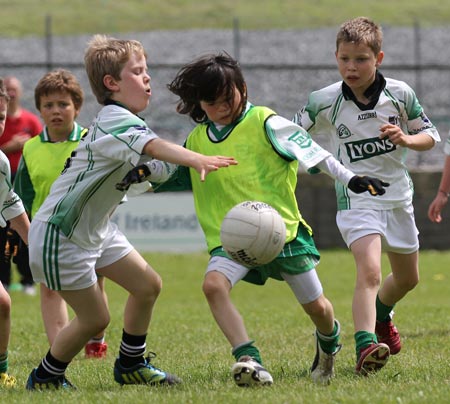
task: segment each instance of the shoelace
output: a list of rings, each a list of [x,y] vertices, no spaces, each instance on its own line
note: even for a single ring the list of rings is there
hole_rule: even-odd
[[[153,368],[159,371],[163,372],[162,370],[156,367],[151,363],[152,359],[156,358],[157,356],[158,355],[154,352],[150,351],[146,354],[148,355],[144,358],[146,362],[146,365],[150,365]]]
[[[74,385],[72,385],[72,384],[69,380],[64,377],[61,381],[61,386],[65,388],[71,388],[75,389]]]

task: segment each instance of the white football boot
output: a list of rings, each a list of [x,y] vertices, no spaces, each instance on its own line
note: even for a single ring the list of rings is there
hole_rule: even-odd
[[[326,385],[330,383],[335,374],[334,369],[335,359],[335,355],[341,350],[341,345],[338,345],[333,353],[327,353],[323,351],[320,345],[318,337],[318,332],[317,329],[315,334],[316,346],[316,354],[310,371],[311,373],[311,377],[314,383]],[[340,323],[336,320],[335,321],[338,327],[337,334],[338,336],[340,333]],[[333,339],[336,337],[329,337],[321,335],[321,338],[325,340],[328,339]]]
[[[248,387],[260,385],[270,385],[273,383],[273,379],[269,372],[259,363],[250,356],[247,355],[240,357],[238,361],[232,366],[231,371],[232,376],[236,384],[241,387]]]

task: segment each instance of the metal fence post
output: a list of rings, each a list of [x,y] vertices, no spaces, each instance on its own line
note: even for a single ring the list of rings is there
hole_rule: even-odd
[[[239,61],[240,57],[240,35],[239,24],[239,20],[236,16],[233,20],[233,38],[234,56],[237,61]]]
[[[46,55],[46,59],[47,71],[51,71],[53,67],[52,54],[52,18],[50,14],[47,14],[45,18],[45,37]]]

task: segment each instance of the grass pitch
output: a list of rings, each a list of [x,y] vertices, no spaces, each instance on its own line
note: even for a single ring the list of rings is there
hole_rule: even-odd
[[[373,377],[361,378],[353,374],[355,359],[351,308],[355,271],[351,254],[346,251],[322,251],[322,260],[318,268],[326,295],[333,302],[337,318],[341,321],[343,348],[337,358],[336,377],[330,386],[317,386],[311,382],[308,371],[314,356],[313,325],[296,301],[286,284],[272,280],[262,287],[240,282],[233,292],[233,299],[244,317],[250,336],[255,339],[262,353],[265,364],[274,377],[274,386],[267,388],[243,389],[235,386],[228,372],[233,362],[228,344],[213,320],[201,291],[201,284],[208,257],[204,254],[177,255],[147,254],[146,258],[162,276],[164,283],[163,290],[156,306],[147,341],[148,350],[155,351],[158,355],[154,361],[155,365],[180,376],[185,383],[174,388],[138,386],[119,386],[113,379],[112,370],[121,335],[123,306],[127,295],[113,283],[107,283],[111,315],[111,322],[107,330],[108,356],[103,360],[86,360],[80,353],[68,369],[67,376],[79,389],[74,392],[27,392],[24,386],[29,373],[39,362],[48,349],[40,315],[39,296],[31,297],[18,292],[12,292],[13,310],[10,349],[10,372],[18,378],[18,386],[11,390],[0,389],[1,401],[11,403],[61,402],[66,403],[147,403],[151,402],[168,404],[193,403],[235,403],[239,402],[276,403],[377,403],[381,404],[416,403],[447,403],[450,391],[450,315],[448,263],[450,259],[450,252],[421,252],[421,282],[397,307],[395,320],[403,338],[403,348],[400,354],[392,357],[386,367]]]

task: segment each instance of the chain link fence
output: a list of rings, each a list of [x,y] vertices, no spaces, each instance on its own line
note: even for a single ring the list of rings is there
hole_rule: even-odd
[[[157,31],[152,32],[120,34],[120,38],[132,38],[141,41],[148,53],[149,72],[152,78],[152,98],[150,106],[142,115],[157,134],[181,144],[193,126],[187,117],[178,115],[175,111],[176,100],[166,87],[181,66],[200,54],[224,50],[233,55],[240,61],[249,88],[249,100],[256,105],[267,105],[289,120],[305,102],[310,92],[339,80],[334,58],[336,28],[309,30],[240,31],[237,22],[232,30]],[[385,76],[405,81],[414,88],[427,114],[438,128],[442,138],[446,138],[450,128],[450,49],[447,45],[450,41],[450,27],[422,28],[416,25],[411,28],[383,27],[385,59],[380,69]],[[27,37],[22,39],[0,38],[0,76],[15,75],[24,83],[24,106],[35,112],[33,93],[34,87],[42,75],[55,68],[65,68],[70,70],[78,77],[85,92],[85,102],[78,120],[81,125],[88,125],[100,108],[90,90],[83,63],[83,57],[90,35],[59,37],[53,36],[48,22],[47,36],[42,38]],[[443,165],[442,141],[431,151],[423,153],[409,152],[408,166],[413,170],[439,170]],[[327,147],[326,139],[317,138],[318,142]]]

